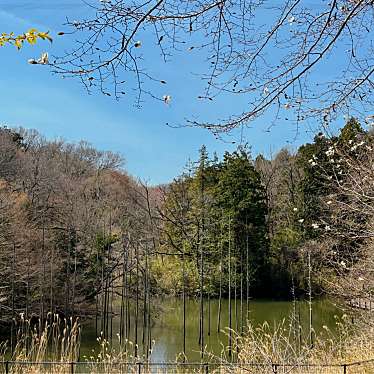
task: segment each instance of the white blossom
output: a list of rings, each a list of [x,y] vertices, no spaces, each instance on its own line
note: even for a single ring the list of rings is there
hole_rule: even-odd
[[[169,104],[171,101],[171,96],[169,95],[164,95],[163,97],[163,101],[167,104]]]
[[[293,209],[294,212],[297,212],[298,210],[297,206],[296,208],[295,206]]]
[[[33,59],[29,59],[28,62],[30,64],[38,64],[45,65],[49,64],[49,57],[47,52],[44,52],[38,60]]]
[[[299,223],[303,223],[304,221],[304,219],[299,219],[298,221]]]
[[[318,229],[319,227],[320,226],[316,223],[312,223],[312,228],[314,229]]]
[[[312,165],[310,166],[315,166],[318,164],[315,162],[317,159],[317,158],[314,154],[311,159],[308,160],[308,162]]]
[[[325,153],[327,156],[332,156],[335,152],[334,148],[331,146],[329,148]]]
[[[369,127],[374,127],[374,115],[370,115],[365,118],[365,122],[367,123]]]
[[[49,57],[47,52],[43,52],[45,53],[42,53],[41,57],[38,61],[38,63],[45,65],[47,65],[49,62]]]

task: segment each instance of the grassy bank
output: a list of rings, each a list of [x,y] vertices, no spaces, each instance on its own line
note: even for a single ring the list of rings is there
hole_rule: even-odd
[[[348,366],[350,369],[349,373],[374,373],[374,362],[365,362],[374,358],[374,327],[367,323],[357,322],[352,326],[350,317],[344,316],[342,320],[337,320],[338,328],[334,334],[326,328],[320,335],[310,335],[310,331],[301,331],[300,327],[291,320],[272,326],[266,323],[259,327],[250,326],[244,336],[232,333],[235,364],[229,359],[227,350],[219,357],[207,354],[203,362],[212,362],[208,372],[233,373],[273,373],[276,366],[277,373],[338,373],[343,366],[329,366],[364,362],[359,365]],[[181,364],[181,358],[176,358],[175,366],[148,366],[144,357],[135,357],[132,343],[124,342],[116,350],[111,348],[109,342],[99,336],[97,340],[97,349],[88,357],[80,357],[80,345],[81,331],[78,321],[62,320],[57,316],[51,316],[44,326],[35,325],[31,326],[29,322],[21,319],[18,323],[18,333],[12,340],[2,344],[0,358],[3,362],[10,361],[7,372],[16,374],[27,373],[64,373],[68,372],[103,373],[138,373],[140,368],[142,373],[153,372],[205,372],[206,366],[194,366],[188,367]],[[29,365],[28,362],[52,362],[55,364]],[[73,366],[71,362],[82,362]],[[137,362],[144,362],[140,367]],[[257,363],[250,367],[249,363]],[[20,364],[12,364],[13,361]],[[128,365],[122,365],[125,361]]]

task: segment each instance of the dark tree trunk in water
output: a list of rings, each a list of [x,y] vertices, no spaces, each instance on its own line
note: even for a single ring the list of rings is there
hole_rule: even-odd
[[[185,363],[186,357],[186,278],[185,259],[185,250],[183,247],[182,263],[183,261],[183,360]]]
[[[222,213],[221,228],[220,249],[220,272],[219,291],[219,302],[218,307],[217,326],[217,331],[219,334],[220,330],[221,319],[222,299],[222,287],[223,267],[223,228],[222,230],[223,222],[223,215]]]
[[[204,356],[205,343],[204,340],[204,253],[205,219],[205,194],[204,196],[205,188],[205,182],[204,178],[205,168],[204,161],[201,166],[201,170],[200,193],[201,215],[201,231],[199,244],[200,246],[200,335],[200,340],[201,358],[205,357]]]
[[[54,297],[53,293],[54,277],[54,266],[53,268],[54,260],[55,246],[53,246],[52,249],[51,257],[50,262],[50,311],[52,314],[53,316],[54,312],[54,308],[53,303]]]
[[[15,329],[16,327],[14,322],[15,314],[15,274],[16,270],[15,266],[16,262],[16,246],[14,242],[13,244],[13,248],[12,265],[11,269],[12,273],[11,290],[12,288],[11,301],[11,312],[12,316],[11,323],[11,339],[10,343],[11,347],[11,352],[13,355],[13,351],[15,346],[15,340],[16,338],[15,333]]]
[[[312,311],[313,313],[312,304],[312,291],[311,270],[311,259],[310,248],[308,251],[308,283],[309,303],[308,301],[309,309],[309,340],[310,348],[314,347],[313,326],[313,316]]]
[[[43,217],[42,237],[42,241],[41,254],[40,258],[42,266],[41,265],[42,271],[42,278],[40,284],[40,310],[39,325],[39,329],[40,335],[42,332],[44,319],[45,311],[45,303],[44,286],[46,281],[45,276],[46,272],[45,259],[45,234],[44,219]]]
[[[125,307],[125,290],[126,284],[125,280],[126,272],[126,250],[125,243],[123,243],[123,247],[122,260],[123,261],[122,268],[122,276],[121,293],[121,297],[120,318],[120,329],[119,333],[120,339],[120,343],[122,343],[124,339],[124,329],[125,323],[124,325]]]
[[[135,357],[138,357],[138,326],[139,306],[139,250],[137,244],[135,246],[136,255],[135,253],[136,259],[136,301],[135,322],[135,336],[134,340],[135,346]]]
[[[246,320],[248,319],[249,309],[249,241],[248,230],[247,219],[246,221],[246,229],[247,233],[246,238]]]
[[[241,330],[241,335],[243,335],[244,329],[244,324],[243,305],[243,252],[241,247],[240,249],[240,323],[241,327],[240,332]]]
[[[229,277],[228,293],[229,311],[229,329],[228,348],[228,354],[230,359],[232,356],[232,318],[231,287],[231,217],[229,217],[229,249],[228,253]]]
[[[142,336],[142,340],[143,350],[145,350],[146,356],[147,358],[148,356],[148,351],[146,345],[146,340],[147,320],[148,322],[147,315],[147,310],[148,306],[147,299],[148,294],[147,285],[148,279],[147,281],[148,273],[148,266],[147,245],[146,243],[145,254],[145,265],[143,277],[144,287],[143,308],[143,323]]]

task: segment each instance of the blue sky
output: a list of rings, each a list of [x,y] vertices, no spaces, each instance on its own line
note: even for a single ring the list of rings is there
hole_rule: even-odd
[[[60,55],[69,46],[70,38],[56,36],[57,32],[64,29],[62,25],[66,16],[79,19],[86,10],[79,0],[0,0],[0,23],[2,32],[23,32],[32,26],[44,31],[49,30],[54,38],[53,46],[46,42],[39,42],[37,46],[27,46],[19,52],[13,47],[0,48],[2,66],[0,77],[0,124],[10,126],[19,126],[36,129],[48,138],[61,137],[69,141],[86,140],[100,149],[119,152],[126,159],[125,167],[129,173],[153,184],[168,182],[182,171],[188,159],[196,159],[201,145],[205,143],[210,153],[216,152],[220,155],[227,150],[233,150],[240,141],[240,132],[234,133],[224,141],[218,140],[208,131],[195,128],[170,128],[165,123],[182,123],[186,117],[198,115],[207,118],[218,113],[220,106],[240,113],[245,102],[241,99],[227,99],[218,105],[214,103],[201,104],[198,100],[185,100],[186,97],[197,97],[199,93],[199,79],[193,75],[191,67],[197,60],[192,54],[176,55],[174,62],[160,68],[164,69],[169,84],[165,89],[165,94],[170,94],[173,98],[170,106],[153,100],[147,100],[141,109],[135,108],[133,99],[127,97],[120,101],[98,94],[88,95],[78,82],[52,75],[47,67],[26,64],[29,58],[37,58],[43,50]],[[295,140],[295,128],[286,121],[278,123],[270,132],[265,132],[268,125],[266,116],[243,131],[243,139],[252,146],[252,154],[264,153],[268,155],[275,152],[285,145],[294,148],[311,138],[311,132],[301,128]],[[162,64],[153,60],[151,64]]]

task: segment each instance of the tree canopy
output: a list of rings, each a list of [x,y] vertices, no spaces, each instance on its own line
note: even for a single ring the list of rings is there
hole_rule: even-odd
[[[309,119],[316,119],[327,124],[342,114],[355,116],[372,123],[373,117],[369,110],[373,103],[373,4],[371,0],[342,0],[307,2],[297,0],[269,2],[250,0],[230,1],[226,0],[212,1],[168,0],[142,1],[109,0],[89,5],[91,13],[84,19],[67,22],[68,32],[73,34],[77,42],[67,54],[56,59],[53,71],[64,76],[77,77],[88,91],[98,90],[107,95],[119,98],[134,88],[137,92],[136,102],[140,104],[144,95],[149,95],[157,100],[169,102],[172,95],[161,95],[159,87],[167,84],[162,74],[147,63],[159,56],[161,62],[171,62],[173,54],[193,53],[198,52],[202,59],[195,66],[205,85],[198,98],[187,98],[211,101],[213,106],[216,97],[220,95],[236,97],[243,96],[246,104],[240,113],[228,113],[225,119],[209,120],[202,118],[188,120],[189,125],[205,127],[215,132],[226,132],[244,125],[268,112],[272,118],[272,123],[277,123],[280,119],[292,121],[297,125]]]

